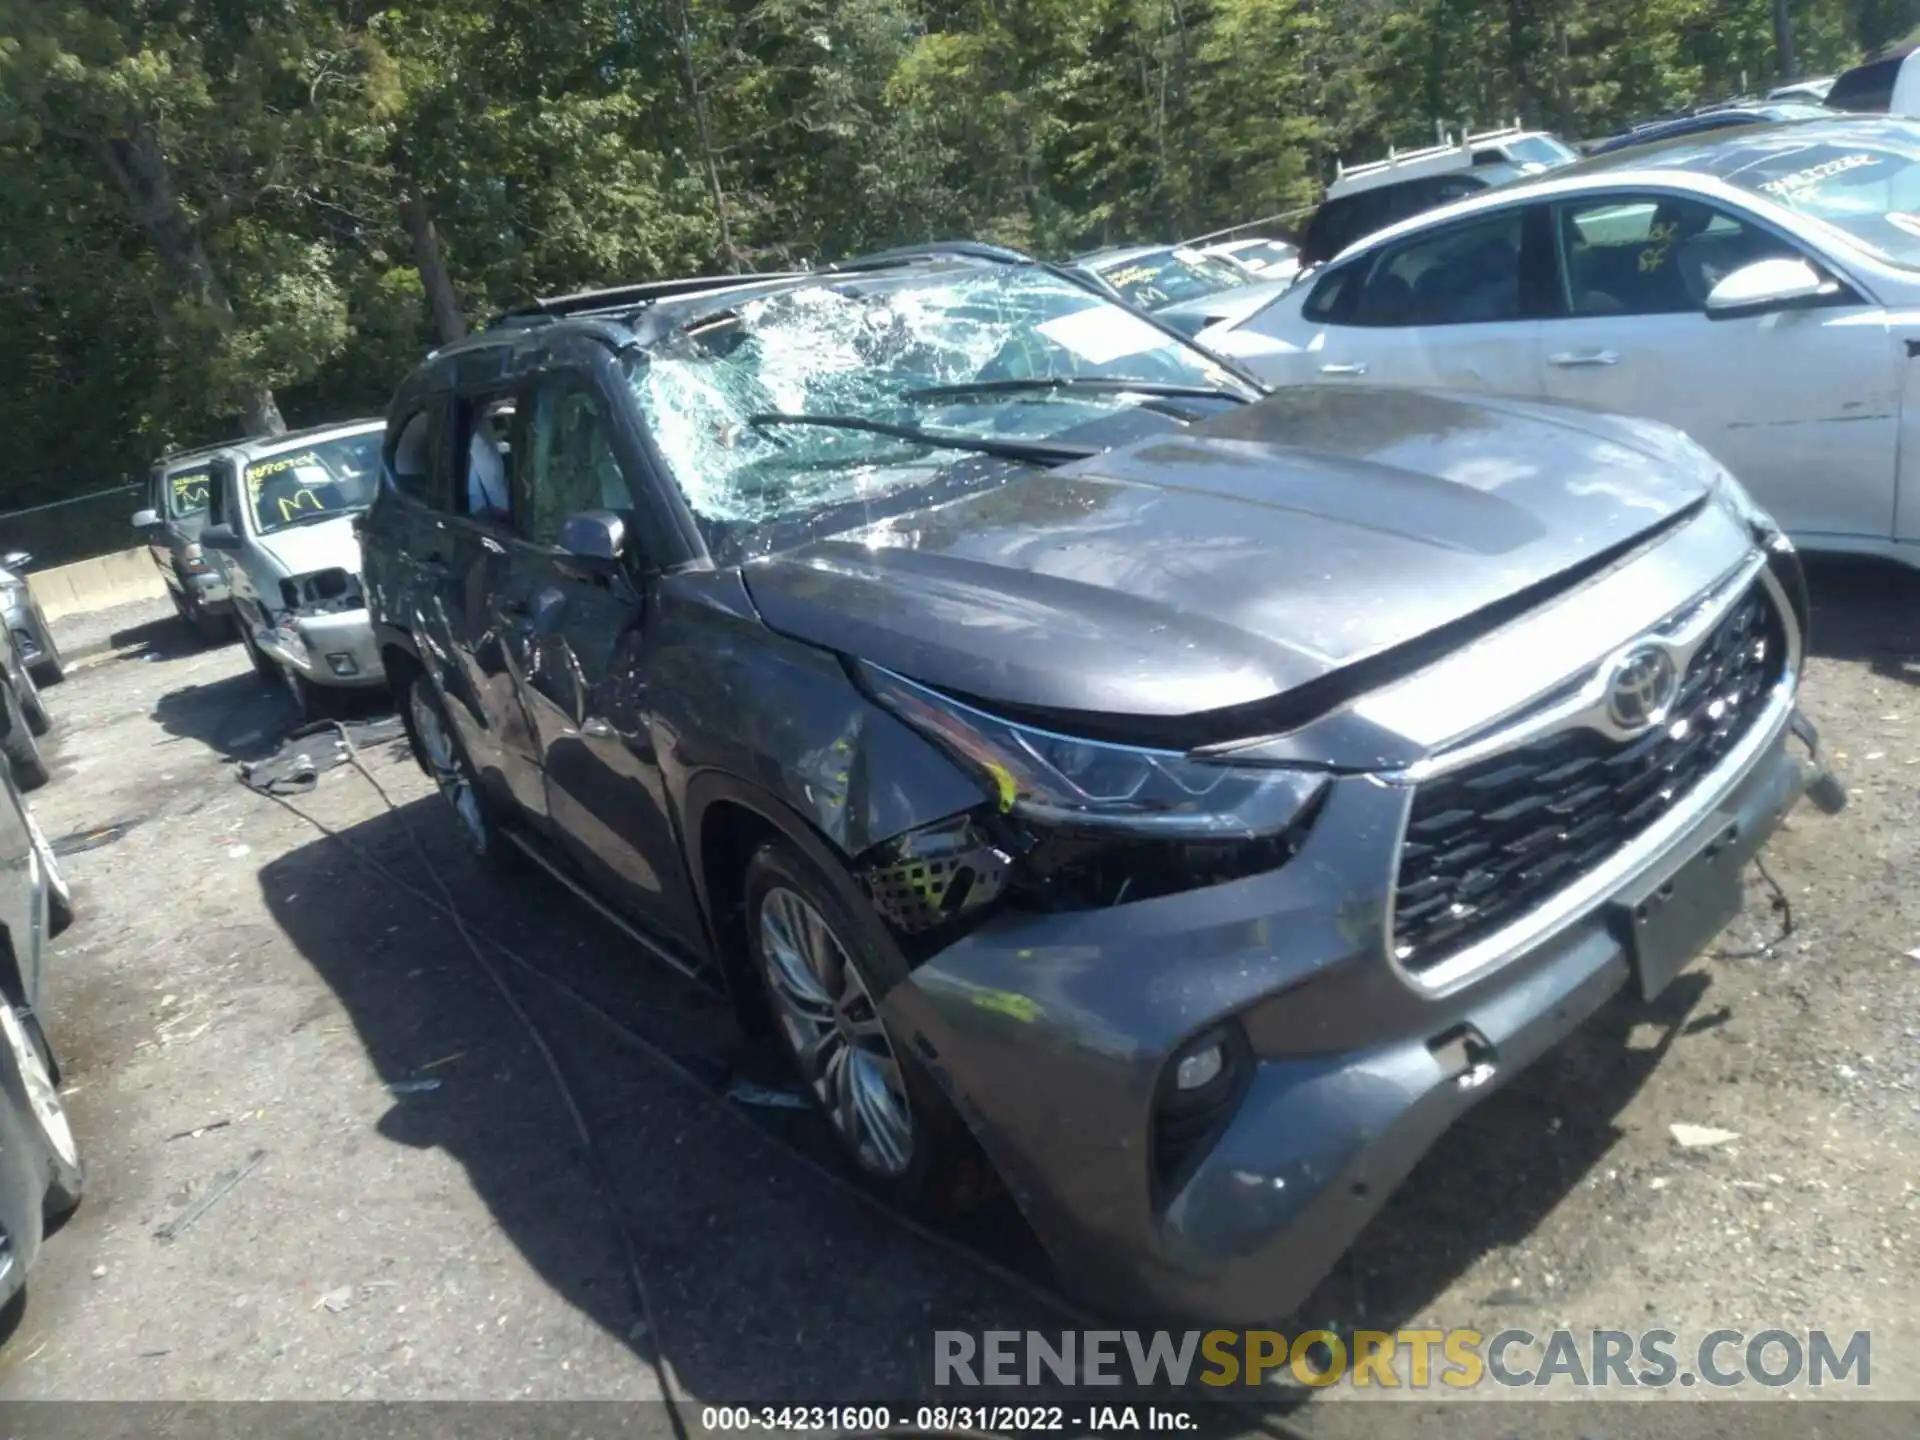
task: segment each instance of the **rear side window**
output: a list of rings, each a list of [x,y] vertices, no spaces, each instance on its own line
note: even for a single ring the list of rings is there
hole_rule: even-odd
[[[1523,211],[1518,206],[1456,224],[1382,249],[1367,268],[1349,312],[1353,322],[1361,325],[1398,326],[1480,323],[1520,318],[1523,313],[1521,275]]]
[[[390,443],[384,466],[388,483],[399,493],[436,509],[448,509],[447,465],[444,440],[444,402],[438,396],[406,420]]]

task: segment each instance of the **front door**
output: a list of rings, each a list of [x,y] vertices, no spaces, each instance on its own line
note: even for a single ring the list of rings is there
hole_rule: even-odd
[[[1537,354],[1540,326],[1525,234],[1531,221],[1529,207],[1513,206],[1440,227],[1348,262],[1358,268],[1334,302],[1304,379],[1312,383],[1356,384],[1465,390],[1533,398],[1541,394]]]
[[[618,449],[608,398],[585,371],[557,371],[542,376],[527,393],[513,497],[520,540],[514,547],[513,580],[498,597],[517,633],[518,675],[541,750],[551,828],[573,862],[600,893],[646,927],[697,952],[703,934],[664,789],[649,698],[647,610],[638,555],[619,573],[599,573],[570,559],[557,545],[566,518],[588,509],[611,512],[630,525],[636,467],[623,461]]]
[[[1722,320],[1706,318],[1706,294],[1731,271],[1760,259],[1803,256],[1796,245],[1749,217],[1684,196],[1622,194],[1562,203],[1555,216],[1564,315],[1545,322],[1542,354],[1548,395],[1674,424],[1712,452],[1790,533],[1813,541],[1825,537],[1885,540],[1892,535],[1902,376],[1884,311],[1848,292],[1834,305]]]

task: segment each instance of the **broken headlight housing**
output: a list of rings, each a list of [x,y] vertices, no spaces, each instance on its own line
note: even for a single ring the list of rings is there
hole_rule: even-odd
[[[1251,840],[1288,831],[1324,788],[1325,775],[1300,769],[1223,763],[1180,753],[1085,740],[1001,719],[863,662],[858,668],[869,694],[903,721],[939,743],[986,778],[1001,811],[1049,827],[1171,841]]]
[[[344,568],[335,567],[279,581],[285,610],[297,613],[328,613],[357,608],[364,604],[359,577]]]

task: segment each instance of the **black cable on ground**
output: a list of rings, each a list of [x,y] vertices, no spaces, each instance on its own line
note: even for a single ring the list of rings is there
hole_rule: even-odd
[[[1790,900],[1784,888],[1767,868],[1762,857],[1756,853],[1751,860],[1758,873],[1774,894],[1770,908],[1782,917],[1780,933],[1773,939],[1757,947],[1739,951],[1714,950],[1714,957],[1721,960],[1742,960],[1766,957],[1794,934],[1794,919]]]
[[[655,1365],[670,1423],[677,1440],[687,1440],[688,1433],[682,1409],[688,1398],[678,1392],[679,1384],[668,1357],[658,1315],[641,1266],[631,1227],[627,1224],[612,1175],[573,1088],[549,1042],[506,979],[469,930],[452,893],[407,820],[376,776],[365,766],[346,727],[334,721],[350,764],[368,781],[389,812],[397,816],[413,850],[442,895],[438,904],[417,888],[379,871],[449,918],[473,958],[501,996],[538,1051],[568,1113],[593,1174],[599,1194],[617,1237],[639,1318],[646,1327],[655,1353]],[[336,830],[304,812],[276,792],[261,791],[354,853],[356,860],[378,871],[364,852]]]
[[[664,1338],[611,1175],[570,1084],[543,1034],[483,949],[492,949],[512,965],[547,984],[620,1039],[686,1084],[705,1106],[747,1130],[758,1142],[773,1145],[820,1180],[916,1238],[1054,1312],[1081,1330],[1107,1328],[1107,1321],[1075,1305],[1065,1297],[889,1205],[852,1178],[799,1149],[783,1144],[726,1100],[679,1058],[619,1019],[587,995],[491,937],[476,937],[468,928],[452,894],[400,808],[362,760],[346,730],[340,729],[349,762],[370,784],[389,812],[397,816],[414,852],[440,892],[439,899],[374,862],[360,845],[276,792],[259,791],[345,849],[356,863],[450,920],[470,951],[535,1043],[566,1106],[590,1162],[602,1200],[618,1234],[638,1309],[654,1340],[657,1365],[676,1435],[687,1440],[682,1409],[692,1398],[680,1393],[665,1352]],[[1203,1397],[1200,1403],[1226,1410],[1280,1440],[1313,1440],[1313,1436],[1283,1418],[1263,1412],[1247,1416],[1239,1405]],[[975,1432],[953,1431],[945,1433],[972,1440]]]

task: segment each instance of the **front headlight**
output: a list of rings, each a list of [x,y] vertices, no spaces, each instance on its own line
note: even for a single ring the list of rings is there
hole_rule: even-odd
[[[1325,775],[1299,769],[1219,763],[1179,753],[1084,740],[1000,719],[874,666],[856,662],[862,684],[880,704],[978,771],[992,788],[1001,810],[1053,827],[1179,841],[1236,840],[1278,835],[1294,824],[1327,783]]]

